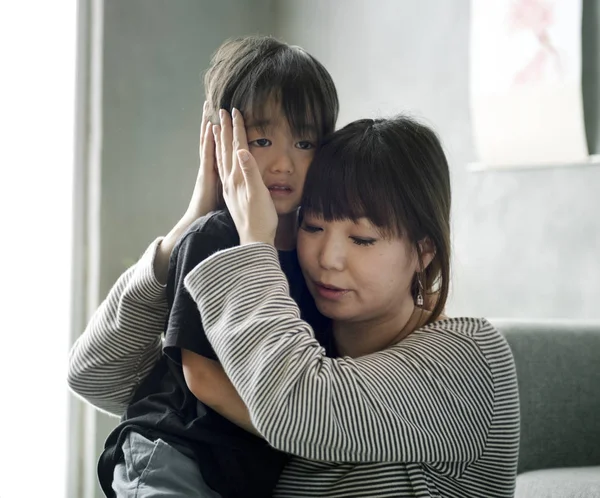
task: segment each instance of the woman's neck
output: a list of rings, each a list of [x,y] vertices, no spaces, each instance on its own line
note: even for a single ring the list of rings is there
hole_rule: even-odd
[[[386,349],[402,340],[415,330],[423,326],[431,313],[415,306],[410,299],[402,306],[395,315],[376,320],[370,320],[363,322],[350,322],[334,321],[332,325],[336,348],[340,356],[349,356],[355,358]]]
[[[288,251],[296,248],[297,226],[297,216],[296,212],[279,216],[278,224],[275,239],[275,247],[277,250]]]

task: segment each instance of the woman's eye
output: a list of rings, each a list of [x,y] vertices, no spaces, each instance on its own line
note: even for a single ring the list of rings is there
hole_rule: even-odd
[[[301,141],[296,144],[296,148],[303,150],[310,150],[315,148],[315,144],[309,141]]]
[[[265,138],[260,138],[249,142],[249,145],[259,147],[267,147],[273,144],[272,143],[271,141]]]
[[[305,231],[309,233],[315,233],[321,230],[320,228],[315,226],[306,224],[307,223],[303,223],[300,228]]]
[[[369,246],[373,245],[376,241],[375,239],[364,239],[355,237],[351,237],[353,241],[356,245],[363,246]]]

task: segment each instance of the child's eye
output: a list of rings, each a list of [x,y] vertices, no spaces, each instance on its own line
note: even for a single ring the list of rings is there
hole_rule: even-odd
[[[351,237],[351,238],[356,245],[363,246],[369,246],[373,245],[376,241],[376,239],[366,239],[355,237]]]
[[[305,231],[309,233],[315,233],[321,230],[322,229],[316,226],[305,224],[307,223],[302,223],[301,227],[300,228]]]
[[[272,143],[271,141],[265,138],[260,138],[249,142],[250,147],[251,146],[262,147],[267,147],[273,144]]]
[[[315,144],[309,141],[301,141],[296,144],[296,148],[303,150],[310,150],[315,148]]]

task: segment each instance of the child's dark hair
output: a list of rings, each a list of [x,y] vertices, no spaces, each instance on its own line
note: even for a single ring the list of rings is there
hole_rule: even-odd
[[[298,136],[304,135],[308,129],[314,129],[318,141],[334,130],[339,110],[339,104],[336,89],[330,74],[316,59],[299,47],[289,45],[270,36],[254,35],[227,41],[215,52],[204,79],[206,96],[212,121],[217,123],[217,113],[220,108],[230,112],[235,107],[244,114],[250,110],[255,121],[260,121],[265,117],[260,115],[265,109],[266,102],[273,97],[277,100],[293,132]]]
[[[415,246],[421,263],[421,256],[418,243],[426,237],[434,244],[435,256],[424,272],[421,280],[426,294],[435,296],[430,322],[438,318],[445,306],[449,290],[450,270],[450,219],[451,193],[448,163],[437,135],[429,128],[408,117],[400,116],[392,119],[360,120],[353,122],[324,139],[316,153],[306,179],[301,205],[303,214],[310,213],[323,217],[326,221],[367,218],[379,228],[385,237],[405,237]],[[417,275],[414,276],[411,289],[414,298],[418,291]]]

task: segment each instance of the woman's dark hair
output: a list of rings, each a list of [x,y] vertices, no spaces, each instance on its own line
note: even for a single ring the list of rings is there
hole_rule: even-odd
[[[312,56],[299,47],[289,45],[270,36],[255,35],[226,41],[215,53],[204,79],[206,97],[212,122],[217,122],[217,113],[220,108],[230,112],[235,107],[244,114],[250,111],[254,120],[261,121],[266,117],[260,114],[265,111],[267,101],[273,97],[277,100],[293,132],[299,136],[311,129],[315,131],[318,140],[334,131],[339,109],[339,104],[335,86],[329,72]]]
[[[392,119],[360,120],[351,123],[324,139],[317,151],[306,179],[301,205],[303,214],[310,213],[322,217],[327,221],[367,218],[387,237],[406,237],[416,248],[420,266],[422,261],[418,242],[428,238],[435,248],[434,258],[423,273],[422,284],[433,305],[429,322],[436,320],[443,311],[448,296],[450,276],[450,221],[451,193],[448,163],[437,135],[430,128],[408,117],[400,116]],[[419,285],[416,274],[412,283],[411,292],[415,298]]]

